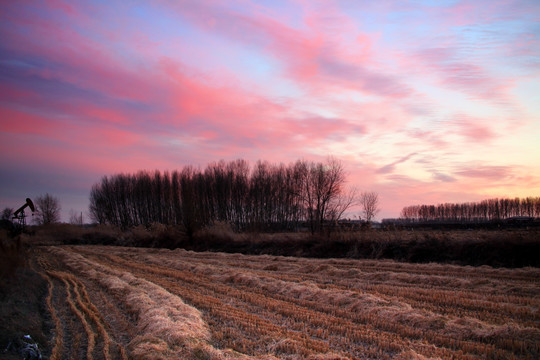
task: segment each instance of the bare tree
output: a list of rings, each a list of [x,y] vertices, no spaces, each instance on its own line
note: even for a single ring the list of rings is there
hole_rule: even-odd
[[[302,198],[303,205],[306,210],[306,219],[309,223],[312,234],[323,231],[323,224],[325,220],[332,218],[332,213],[331,204],[336,202],[342,192],[345,181],[345,171],[341,162],[334,158],[329,157],[325,163],[318,163],[302,161],[298,161],[295,165],[296,170],[301,180],[300,192],[297,194]]]
[[[82,212],[76,212],[75,210],[71,209],[70,212],[70,224],[75,225],[82,226],[83,224],[83,217]]]
[[[7,207],[3,209],[1,215],[1,220],[11,221],[12,214],[14,213],[14,209],[12,208]]]
[[[35,202],[36,207],[35,220],[39,225],[45,225],[60,222],[60,213],[61,207],[60,207],[58,199],[47,193],[46,194],[37,198]]]
[[[353,206],[358,205],[358,191],[356,187],[352,187],[347,190],[342,192],[329,204],[328,211],[328,218],[333,221],[338,221],[342,219],[343,214]]]
[[[379,205],[379,200],[377,192],[363,192],[360,196],[359,202],[362,208],[362,213],[364,218],[367,222],[371,222],[371,221],[380,210]]]
[[[196,231],[202,228],[210,222],[209,216],[206,214],[207,207],[205,203],[205,194],[203,190],[204,180],[201,171],[191,166],[187,166],[180,172],[180,193],[182,208],[182,219],[187,235],[191,240]]]
[[[343,191],[338,194],[331,202],[328,207],[327,216],[327,220],[329,220],[331,225],[329,231],[338,224],[342,217],[345,212],[350,208],[358,203],[358,192],[356,187],[350,187],[347,191]]]

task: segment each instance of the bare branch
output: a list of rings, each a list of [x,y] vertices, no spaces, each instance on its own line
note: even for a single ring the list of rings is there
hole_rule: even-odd
[[[40,225],[44,225],[56,223],[60,222],[60,212],[61,208],[58,199],[50,194],[46,193],[45,195],[37,198],[35,202],[36,206],[36,216],[35,221]]]
[[[363,192],[360,196],[360,204],[362,208],[363,217],[367,222],[371,222],[371,221],[380,210],[379,205],[379,200],[377,192]]]

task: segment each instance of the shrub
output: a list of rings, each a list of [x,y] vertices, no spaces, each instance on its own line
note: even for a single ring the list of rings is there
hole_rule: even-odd
[[[236,250],[245,249],[246,245],[248,244],[247,237],[242,234],[238,234],[233,231],[229,223],[222,222],[217,222],[196,232],[193,237],[194,243],[193,245],[195,249],[206,250],[206,249],[210,250],[229,251],[226,249],[232,249]]]
[[[17,268],[25,266],[28,252],[27,247],[24,243],[22,236],[20,235],[15,238],[9,238],[6,231],[2,230],[0,233],[0,281],[15,275]]]

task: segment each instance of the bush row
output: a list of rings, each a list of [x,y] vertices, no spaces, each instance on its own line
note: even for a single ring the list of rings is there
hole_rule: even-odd
[[[540,259],[536,256],[540,251],[540,230],[506,231],[453,231],[449,232],[429,231],[394,231],[390,232],[376,231],[349,233],[336,233],[329,236],[298,234],[246,235],[240,236],[228,232],[207,230],[197,234],[196,241],[192,246],[192,250],[209,251],[238,252],[248,254],[264,254],[321,258],[388,259],[399,261],[418,263],[436,262],[478,266],[485,265],[497,267],[511,267],[540,266]]]
[[[182,248],[195,251],[207,251],[252,254],[261,254],[323,258],[385,259],[417,263],[435,262],[477,266],[486,265],[497,267],[523,267],[527,266],[540,267],[540,259],[536,256],[540,251],[540,230],[536,229],[447,231],[424,230],[414,231],[386,231],[374,230],[354,232],[339,232],[323,235],[313,235],[306,233],[236,233],[227,224],[219,223],[200,230],[190,238],[181,227],[153,224],[149,227],[138,226],[125,231],[109,226],[99,226],[84,228],[65,224],[34,228],[33,243],[44,245],[77,244],[95,245],[100,244],[122,246],[161,248]]]

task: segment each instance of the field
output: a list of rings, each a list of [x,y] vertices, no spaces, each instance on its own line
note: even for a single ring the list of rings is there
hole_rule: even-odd
[[[104,246],[41,246],[32,249],[27,270],[39,275],[43,283],[42,315],[48,343],[40,346],[49,359],[410,359],[440,358],[446,359],[538,359],[540,355],[540,268],[513,269],[432,264],[413,264],[382,260],[317,259],[248,255]]]

